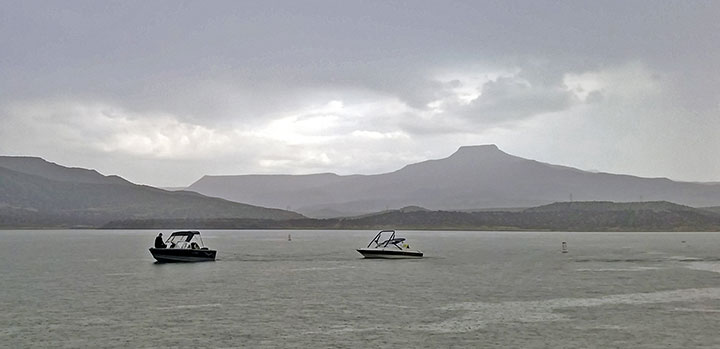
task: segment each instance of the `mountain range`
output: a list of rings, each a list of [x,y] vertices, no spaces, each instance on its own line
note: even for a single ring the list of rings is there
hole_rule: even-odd
[[[393,227],[439,229],[491,229],[610,230],[720,230],[720,186],[716,183],[693,183],[672,181],[665,178],[648,178],[586,171],[534,161],[506,154],[493,145],[463,147],[447,158],[416,163],[386,174],[341,176],[335,174],[206,176],[187,188],[170,191],[132,183],[118,176],[105,176],[93,170],[61,166],[36,157],[0,156],[0,227],[64,227],[151,228],[155,227],[286,228],[368,229]],[[282,208],[293,208],[306,216]]]
[[[342,176],[331,173],[300,175],[206,175],[186,189],[206,195],[260,206],[291,209],[310,217],[323,218],[361,215],[415,204],[431,210],[483,210],[500,207],[533,207],[560,201],[612,201],[616,202],[667,201],[695,207],[720,205],[720,186],[714,184],[679,182],[664,178],[648,178],[626,175],[590,172],[570,167],[548,164],[507,154],[494,145],[464,146],[447,158],[411,164],[393,172],[373,175],[356,175]]]
[[[137,185],[117,176],[105,176],[93,170],[65,167],[34,157],[17,157],[1,156],[0,161],[0,227],[47,227],[51,226],[72,227],[95,227],[116,219],[149,218],[201,219],[222,218],[285,219],[302,218],[299,214],[285,210],[266,208],[209,197],[194,192],[182,191],[171,192],[147,186]]]

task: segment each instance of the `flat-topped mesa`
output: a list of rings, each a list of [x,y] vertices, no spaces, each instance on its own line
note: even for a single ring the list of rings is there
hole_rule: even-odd
[[[476,182],[478,177],[496,176],[497,171],[502,171],[506,168],[520,162],[529,162],[530,160],[523,159],[503,152],[494,144],[487,145],[463,146],[450,156],[445,158],[430,160],[408,165],[392,174],[406,176],[406,181],[413,182],[417,184],[419,180],[432,181],[436,182],[421,184],[431,186],[449,180],[457,184],[462,182],[464,186],[471,182]]]
[[[486,144],[488,145],[461,146],[455,153],[444,159],[454,164],[472,164],[483,163],[487,165],[501,163],[509,161],[526,160],[509,154],[502,151],[494,144]]]
[[[510,156],[510,155],[502,151],[494,144],[488,144],[486,145],[464,146],[459,148],[456,152],[452,154],[449,158],[460,158],[464,159],[483,158],[495,157],[504,156]]]
[[[497,146],[496,144],[485,144],[481,145],[475,145],[463,146],[459,147],[455,154],[463,152],[501,152],[501,151]]]

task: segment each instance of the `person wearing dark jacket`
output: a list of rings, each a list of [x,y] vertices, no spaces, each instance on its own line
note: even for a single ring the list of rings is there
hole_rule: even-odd
[[[162,237],[162,233],[159,233],[159,234],[155,239],[154,247],[157,248],[167,248],[167,246],[164,242]]]

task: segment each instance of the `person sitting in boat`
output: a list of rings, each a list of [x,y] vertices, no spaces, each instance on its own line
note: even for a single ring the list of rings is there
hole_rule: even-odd
[[[157,237],[155,239],[154,247],[157,248],[167,248],[167,246],[164,242],[162,237],[162,233],[159,233]]]
[[[199,245],[198,243],[193,241],[190,246],[191,246],[191,249],[196,250],[196,249],[200,249]]]

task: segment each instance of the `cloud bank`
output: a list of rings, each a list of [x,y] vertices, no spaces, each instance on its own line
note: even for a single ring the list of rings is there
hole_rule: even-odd
[[[715,132],[720,128],[720,26],[715,19],[720,7],[712,2],[656,3],[534,2],[291,2],[239,3],[216,1],[207,5],[191,2],[77,2],[52,4],[29,2],[0,4],[0,45],[9,49],[0,59],[0,153],[15,155],[36,155],[67,165],[88,167],[143,183],[165,186],[185,186],[205,174],[288,173],[375,173],[395,170],[410,162],[447,156],[461,145],[493,143],[516,155],[589,169],[699,181],[720,181],[720,162],[714,160],[720,148]]]

